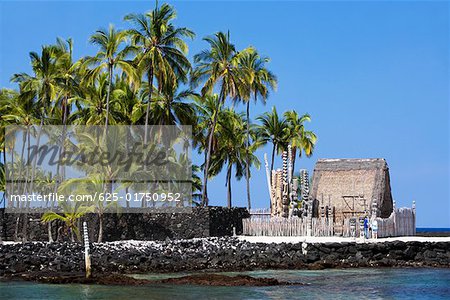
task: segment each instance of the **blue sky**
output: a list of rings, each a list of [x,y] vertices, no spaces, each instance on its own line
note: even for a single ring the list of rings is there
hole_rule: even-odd
[[[319,139],[313,158],[297,160],[296,169],[307,168],[312,172],[317,158],[386,158],[390,168],[392,192],[398,206],[410,206],[414,199],[417,203],[417,226],[422,227],[450,227],[449,148],[449,2],[402,1],[348,2],[305,2],[297,1],[281,2],[263,1],[226,2],[210,1],[180,2],[168,1],[174,4],[178,12],[177,24],[191,28],[196,32],[197,38],[189,43],[191,56],[207,46],[200,38],[215,32],[230,30],[232,40],[239,49],[252,45],[273,60],[268,66],[279,78],[279,89],[272,94],[266,106],[252,106],[252,118],[276,105],[280,113],[290,109],[311,114],[313,120],[308,126],[317,133]],[[75,57],[96,53],[96,48],[88,44],[88,37],[97,29],[112,23],[121,29],[128,26],[122,20],[124,15],[131,12],[143,12],[153,8],[153,1],[49,1],[0,1],[0,87],[14,87],[9,82],[10,75],[17,72],[30,72],[28,51],[39,51],[41,45],[53,43],[56,37],[72,37],[75,42]],[[251,190],[254,207],[268,207],[268,195],[263,168],[254,171]],[[210,181],[209,192],[213,205],[226,205],[225,176],[221,175]],[[245,180],[232,183],[234,204],[240,206],[246,205]],[[271,149],[267,148],[258,152],[260,159]]]

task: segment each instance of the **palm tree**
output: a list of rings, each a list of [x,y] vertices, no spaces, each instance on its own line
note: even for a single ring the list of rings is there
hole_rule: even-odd
[[[54,189],[54,193],[56,193],[61,179],[64,179],[64,167],[60,163],[65,144],[66,136],[66,127],[71,109],[71,102],[74,96],[80,94],[79,84],[80,82],[80,62],[73,62],[73,40],[70,38],[66,40],[57,37],[55,48],[56,61],[55,63],[60,74],[57,82],[58,86],[58,92],[55,101],[55,105],[50,110],[49,114],[56,120],[55,124],[63,124],[63,129],[59,140],[58,163],[56,169]],[[48,222],[48,232],[49,242],[53,242],[51,227],[51,222]]]
[[[271,171],[273,170],[275,154],[275,150],[278,153],[287,148],[288,142],[288,125],[285,119],[279,117],[275,107],[273,107],[271,112],[267,112],[257,118],[261,123],[257,128],[259,139],[258,143],[263,146],[269,142],[273,144],[271,159]]]
[[[300,117],[297,112],[293,110],[283,113],[286,119],[288,124],[288,134],[290,143],[292,147],[292,172],[294,172],[295,162],[297,149],[299,158],[301,157],[303,152],[308,158],[313,154],[315,143],[316,145],[317,137],[312,131],[305,130],[304,122],[310,122],[311,118],[309,114],[305,114]],[[293,173],[290,175],[293,176]]]
[[[5,128],[7,125],[12,124],[11,119],[15,120],[14,118],[10,118],[9,121],[7,116],[12,112],[17,104],[18,100],[18,93],[13,90],[5,89],[0,89],[0,150],[3,155],[3,163],[6,163],[6,157]]]
[[[34,124],[39,123],[39,117],[36,112],[39,111],[38,104],[34,102],[34,97],[25,97],[24,94],[20,94],[16,92],[8,91],[3,91],[0,105],[2,109],[1,119],[2,125],[14,125],[23,127],[26,130],[22,130],[23,137],[22,142],[22,148],[18,162],[20,161],[17,174],[18,178],[26,178],[28,175],[29,168],[25,167],[26,176],[22,172],[24,169],[24,157],[26,140],[29,136],[31,131],[31,126]],[[6,147],[5,138],[6,132],[2,131],[2,146],[4,163],[6,160]],[[22,182],[22,193],[26,192],[27,185],[28,181]],[[17,186],[18,190],[20,190],[21,186]],[[14,163],[13,157],[10,162]],[[27,160],[29,160],[28,156]]]
[[[77,221],[87,213],[92,212],[93,208],[85,205],[81,202],[75,202],[75,203],[63,201],[58,204],[62,210],[61,215],[53,211],[49,211],[43,214],[40,220],[44,223],[48,223],[57,220],[64,222],[66,226],[72,242],[74,242],[76,237],[78,241],[81,241],[81,235],[79,229],[77,225]]]
[[[207,158],[207,151],[209,143],[209,138],[214,117],[217,113],[217,104],[219,100],[219,94],[206,94],[205,96],[197,95],[193,97],[195,110],[197,115],[197,119],[192,128],[193,137],[192,146],[197,149],[199,154],[203,153],[204,157],[204,162],[202,166],[203,171],[203,175],[205,175],[205,166]],[[211,152],[216,152],[218,148],[217,135],[212,135]],[[206,193],[206,199],[208,199],[207,194],[207,189],[200,184],[202,188],[200,195],[201,202],[200,203],[201,206],[205,205],[203,198],[203,193]],[[209,172],[208,174],[209,178],[211,175]]]
[[[5,165],[4,163],[0,163],[0,192],[2,192],[2,197],[0,200],[0,208],[5,208],[6,206],[6,176]],[[0,237],[0,243],[1,241],[1,235]]]
[[[107,115],[109,115],[109,124],[116,124],[120,117],[120,112],[115,109],[111,109],[119,99],[114,98],[109,100],[109,109],[107,106],[108,88],[109,90],[108,81],[108,74],[101,73],[97,79],[96,83],[94,84],[83,87],[83,94],[74,98],[74,99],[80,106],[70,117],[70,121],[75,124],[88,125],[103,125]],[[107,112],[108,108],[110,112]]]
[[[42,49],[41,55],[35,52],[30,52],[31,63],[34,77],[25,73],[15,74],[12,76],[11,81],[20,83],[20,97],[31,99],[36,99],[40,121],[40,124],[36,143],[38,148],[40,141],[44,120],[49,121],[48,114],[51,102],[55,100],[58,88],[58,84],[61,80],[61,73],[60,73],[56,63],[57,57],[57,49],[53,46],[43,46]],[[36,158],[33,163],[30,183],[29,192],[33,192],[33,187],[36,168]],[[25,241],[28,223],[28,219],[25,214],[23,231]]]
[[[100,50],[94,57],[87,57],[85,61],[86,66],[95,65],[94,69],[88,71],[86,75],[89,84],[94,84],[95,80],[102,71],[106,70],[108,78],[108,82],[106,100],[105,133],[109,124],[110,104],[110,98],[113,74],[116,67],[119,68],[126,73],[132,81],[135,76],[135,71],[133,67],[129,62],[125,60],[128,54],[130,54],[135,48],[130,46],[121,47],[127,40],[127,31],[117,31],[112,24],[107,31],[103,29],[98,30],[90,38],[91,43],[99,46]]]
[[[190,63],[186,56],[188,48],[183,38],[192,38],[196,35],[189,29],[184,27],[180,28],[175,27],[172,22],[176,17],[176,13],[172,6],[164,3],[159,9],[157,5],[154,10],[145,14],[128,14],[124,19],[132,23],[135,27],[126,32],[131,36],[132,42],[140,51],[135,60],[137,68],[141,73],[146,74],[148,83],[148,97],[145,120],[144,144],[147,144],[147,135],[150,111],[150,107],[154,86],[154,78],[156,78],[159,91],[166,84],[171,84],[175,85],[179,79],[184,83],[187,79],[187,75],[191,67]]]
[[[219,113],[217,128],[215,134],[218,141],[218,149],[212,154],[210,171],[212,175],[217,175],[223,168],[226,164],[227,172],[226,176],[227,196],[227,201],[228,207],[232,207],[232,198],[231,179],[233,171],[233,167],[235,167],[235,177],[239,180],[243,177],[247,159],[246,138],[245,130],[246,126],[246,122],[243,113],[239,114],[232,109],[225,109]],[[250,152],[248,161],[256,165],[259,169],[259,160]]]
[[[0,190],[2,193],[2,198],[0,201],[0,208],[4,205],[6,205],[6,167],[6,148],[7,148],[5,127],[11,123],[4,117],[9,113],[10,113],[16,104],[18,95],[15,91],[7,89],[0,89],[0,150],[2,154],[3,163],[0,164]],[[1,242],[1,236],[0,239]]]
[[[209,133],[212,127],[212,122],[216,113],[217,104],[219,100],[219,94],[207,94],[205,95],[195,95],[192,97],[197,119],[193,126],[192,130],[193,134],[193,147],[198,149],[200,153],[204,152],[205,156],[205,163],[206,161],[206,150],[208,146],[208,141]],[[215,149],[214,136],[213,137],[213,151]]]
[[[83,178],[74,178],[66,180],[61,186],[61,190],[66,190],[71,189],[73,194],[82,194],[89,195],[99,194],[99,195],[105,191],[105,180],[107,176],[100,174],[92,173],[87,176]],[[99,197],[92,202],[84,203],[84,206],[89,207],[84,210],[90,212],[94,212],[98,215],[99,219],[99,226],[98,237],[97,242],[102,242],[103,238],[103,224],[104,214],[109,210],[113,209],[118,212],[117,201],[105,201]]]
[[[57,57],[57,49],[53,46],[43,46],[42,49],[41,55],[35,52],[30,52],[31,63],[34,76],[29,75],[25,73],[14,74],[10,81],[19,83],[20,89],[20,97],[24,99],[35,99],[39,106],[39,112],[42,124],[52,101],[56,99],[58,88],[58,84],[61,80],[61,74],[56,63]]]
[[[217,116],[221,106],[225,101],[228,96],[236,100],[245,95],[245,91],[247,87],[244,80],[245,76],[242,71],[238,66],[238,59],[235,47],[230,41],[229,35],[222,32],[218,32],[214,36],[203,38],[210,45],[210,49],[204,50],[200,53],[194,56],[196,67],[191,76],[191,83],[194,87],[203,82],[201,92],[203,96],[211,93],[215,87],[220,91],[214,114],[209,132],[204,172],[202,198],[202,205],[208,205],[207,192],[207,185],[213,138],[217,121]]]
[[[144,106],[143,101],[143,94],[139,88],[140,84],[138,83],[135,85],[130,85],[123,76],[117,76],[112,93],[112,97],[117,103],[117,111],[118,123],[126,125],[140,124],[139,121],[143,115],[142,110]]]
[[[57,37],[57,42],[55,46],[57,55],[56,64],[57,68],[60,73],[58,83],[59,93],[56,98],[59,103],[60,109],[60,119],[62,124],[66,126],[68,116],[70,113],[70,104],[71,98],[80,92],[79,86],[80,76],[79,70],[80,66],[80,62],[73,62],[73,40],[70,38],[66,40]],[[54,111],[58,106],[56,103],[51,113],[55,113]]]
[[[271,60],[266,57],[261,57],[254,47],[250,47],[239,53],[239,66],[243,69],[247,76],[247,83],[249,86],[249,95],[243,99],[246,103],[246,111],[247,125],[246,130],[247,136],[246,147],[247,151],[246,166],[246,175],[247,193],[248,209],[251,209],[250,185],[249,156],[250,156],[248,152],[250,147],[250,102],[253,97],[255,103],[259,100],[264,104],[265,104],[269,94],[269,89],[276,89],[277,81],[276,76],[268,70],[266,69],[265,64]]]
[[[161,92],[156,92],[153,100],[150,104],[151,118],[155,124],[166,125],[174,125],[178,124],[183,125],[187,125],[194,124],[195,111],[191,103],[186,100],[193,97],[196,94],[191,90],[187,90],[177,91],[176,86],[170,86],[166,85]]]
[[[198,205],[196,206],[200,205],[201,198],[202,184],[201,178],[199,177],[197,173],[200,172],[201,168],[198,165],[192,164],[192,198],[193,204]]]

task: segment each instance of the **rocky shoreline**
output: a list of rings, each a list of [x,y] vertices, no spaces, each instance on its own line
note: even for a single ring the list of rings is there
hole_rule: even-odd
[[[275,278],[259,277],[254,277],[246,275],[239,275],[231,276],[222,274],[208,273],[195,274],[178,277],[173,277],[162,279],[156,279],[152,280],[146,279],[138,279],[130,276],[119,274],[100,274],[86,278],[82,273],[74,274],[70,273],[64,274],[49,274],[45,272],[30,273],[13,275],[9,275],[5,277],[0,277],[0,280],[23,281],[29,281],[48,284],[86,284],[107,285],[136,286],[154,284],[189,285],[224,286],[265,286],[300,285],[308,285],[304,283],[288,281],[281,281]]]
[[[450,267],[450,242],[406,242],[398,241],[374,243],[282,243],[276,244],[252,243],[232,237],[220,237],[183,240],[151,241],[127,241],[103,243],[92,243],[91,248],[92,272],[96,275],[117,273],[122,274],[154,272],[206,271],[239,271],[259,269],[311,269],[365,267]],[[0,245],[0,277],[7,278],[39,272],[44,272],[57,275],[70,273],[78,274],[84,270],[83,244],[75,243],[59,243],[30,242]]]

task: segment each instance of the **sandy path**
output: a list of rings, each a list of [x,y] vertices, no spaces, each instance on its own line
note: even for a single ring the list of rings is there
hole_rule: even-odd
[[[400,241],[407,242],[411,241],[426,242],[450,242],[450,237],[431,237],[409,236],[387,238],[371,239],[352,238],[336,237],[308,237],[304,236],[288,237],[279,236],[275,237],[263,236],[239,236],[238,238],[241,240],[256,243],[300,243],[304,242],[309,243],[318,243],[353,242],[362,243],[367,242],[372,243],[383,242]]]

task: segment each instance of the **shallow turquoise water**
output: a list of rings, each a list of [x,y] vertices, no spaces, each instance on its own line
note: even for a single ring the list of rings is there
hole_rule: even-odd
[[[303,298],[326,299],[450,299],[450,269],[348,269],[344,270],[323,270],[319,271],[287,270],[268,270],[226,274],[246,274],[254,276],[271,277],[289,281],[298,281],[309,284],[305,286],[253,287],[215,287],[193,286],[154,285],[134,287],[86,285],[53,285],[18,282],[0,282],[0,299],[7,299],[148,299],[289,299]],[[134,277],[153,279],[165,277],[171,277],[175,274],[162,275],[152,274],[138,275]]]

